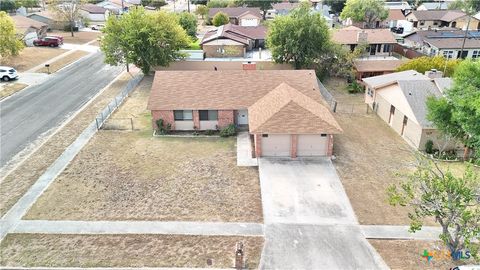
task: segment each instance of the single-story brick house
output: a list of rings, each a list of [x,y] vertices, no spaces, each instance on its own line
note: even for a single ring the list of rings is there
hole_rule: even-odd
[[[199,130],[220,129],[232,124],[239,126],[247,127],[254,140],[255,155],[259,157],[264,156],[331,156],[333,151],[333,135],[343,132],[334,118],[320,93],[316,76],[314,70],[255,70],[255,64],[245,64],[244,70],[200,71],[156,71],[147,109],[151,110],[154,130],[158,119],[163,119],[165,123],[169,123],[173,130]]]

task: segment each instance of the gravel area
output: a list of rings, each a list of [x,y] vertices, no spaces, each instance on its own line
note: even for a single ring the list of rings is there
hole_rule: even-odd
[[[92,267],[176,267],[229,268],[233,267],[236,242],[242,242],[244,246],[245,256],[248,269],[257,269],[263,245],[263,237],[194,236],[170,235],[55,235],[33,234],[10,234],[0,243],[0,265],[10,267],[79,267],[83,268]]]

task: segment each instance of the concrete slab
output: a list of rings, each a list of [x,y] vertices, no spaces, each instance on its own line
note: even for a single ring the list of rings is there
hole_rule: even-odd
[[[261,158],[259,161],[259,171],[262,194],[262,199],[265,223],[290,223],[313,224],[356,224],[358,223],[350,203],[334,167],[330,160],[326,158],[304,159],[271,159]]]
[[[252,158],[252,147],[249,133],[247,132],[240,132],[237,136],[237,166],[258,166],[258,162],[257,158]]]
[[[271,224],[265,227],[266,237],[264,251],[262,255],[260,266],[261,269],[340,269],[344,270],[351,269],[389,269],[378,254],[363,236],[356,225],[310,225],[288,224]]]

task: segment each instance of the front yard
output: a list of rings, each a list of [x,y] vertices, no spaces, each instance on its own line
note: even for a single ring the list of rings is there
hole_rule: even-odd
[[[57,48],[37,47],[27,47],[22,50],[18,56],[14,56],[7,59],[1,59],[0,65],[13,66],[18,72],[24,72],[37,66],[49,60],[50,59],[60,55],[68,51],[66,50]]]
[[[0,243],[0,265],[10,267],[77,267],[81,268],[96,267],[150,267],[229,268],[233,267],[235,247],[237,242],[243,242],[246,261],[248,269],[257,269],[263,245],[263,237],[208,236],[156,235],[76,235],[10,234]]]
[[[102,33],[100,32],[82,31],[74,32],[74,37],[72,37],[70,32],[60,31],[53,31],[48,33],[48,35],[53,35],[62,36],[64,39],[64,43],[80,44],[84,44],[91,41],[96,40],[100,37]]]
[[[138,220],[262,222],[262,214],[258,170],[252,167],[236,167],[236,138],[191,138],[153,137],[146,106],[151,79],[147,78],[112,118],[129,116],[135,118],[136,131],[121,131],[103,130],[98,133],[38,200],[24,218],[29,219],[108,220]]]

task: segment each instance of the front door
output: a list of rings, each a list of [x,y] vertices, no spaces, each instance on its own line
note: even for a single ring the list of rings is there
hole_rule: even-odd
[[[237,113],[237,124],[240,125],[248,125],[248,110],[238,110]]]

